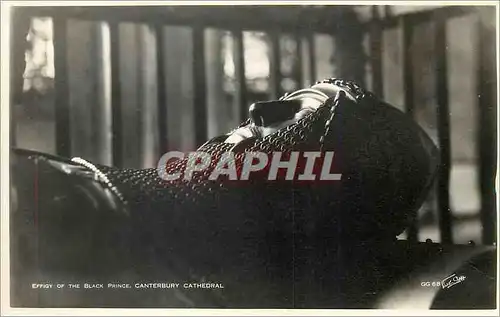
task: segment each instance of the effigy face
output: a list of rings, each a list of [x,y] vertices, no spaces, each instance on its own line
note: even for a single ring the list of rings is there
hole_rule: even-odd
[[[286,95],[281,98],[277,101],[261,102],[252,105],[249,110],[250,118],[244,125],[232,132],[225,142],[236,143],[244,139],[252,137],[264,137],[288,126],[296,123],[310,114],[313,113],[330,98],[334,98],[339,92],[343,92],[345,98],[353,102],[356,102],[353,92],[350,92],[347,87],[342,88],[338,85],[334,84],[335,80],[331,80],[317,83],[310,88],[302,89]],[[359,87],[351,87],[357,89],[359,94],[365,94]],[[343,81],[337,80],[338,84]]]

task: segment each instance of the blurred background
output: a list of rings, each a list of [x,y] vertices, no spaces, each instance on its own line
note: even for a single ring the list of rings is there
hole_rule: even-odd
[[[284,93],[329,77],[340,77],[357,81],[412,117],[426,130],[441,150],[442,167],[433,190],[411,226],[400,238],[423,241],[427,239],[448,243],[493,244],[496,240],[496,207],[495,202],[497,99],[495,36],[496,10],[495,6],[246,6],[18,7],[13,10],[11,77],[11,142],[13,146],[69,157],[80,156],[97,163],[132,168],[154,167],[162,154],[168,150],[192,151],[208,138],[227,132],[246,119],[249,105],[254,101],[280,97]]]

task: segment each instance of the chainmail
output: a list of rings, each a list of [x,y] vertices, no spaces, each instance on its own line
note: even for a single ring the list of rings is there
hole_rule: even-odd
[[[339,159],[343,174],[342,182],[326,186],[296,186],[292,183],[246,182],[240,185],[207,180],[214,166],[193,174],[192,180],[165,181],[159,177],[157,169],[121,169],[96,165],[97,169],[106,176],[106,184],[119,192],[125,206],[130,212],[138,227],[156,228],[160,231],[171,223],[182,224],[179,217],[185,217],[188,229],[198,225],[212,232],[233,231],[246,232],[251,235],[255,224],[270,217],[284,221],[292,217],[294,222],[288,230],[304,234],[328,238],[343,233],[350,239],[393,238],[405,228],[408,214],[412,210],[418,208],[435,173],[434,148],[424,144],[420,129],[403,115],[354,83],[338,79],[330,79],[319,82],[338,86],[352,94],[357,102],[342,98],[330,98],[314,112],[301,119],[297,122],[263,138],[251,139],[236,145],[219,141],[207,142],[197,150],[211,154],[216,159],[225,151],[235,151],[236,161],[241,160],[246,151],[260,151],[264,153],[324,149],[333,150]],[[185,169],[187,160],[182,159],[168,163],[165,170],[170,173]],[[240,127],[250,123],[247,119]]]

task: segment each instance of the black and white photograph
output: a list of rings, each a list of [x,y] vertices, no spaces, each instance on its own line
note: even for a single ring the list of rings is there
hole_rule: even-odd
[[[497,187],[498,147],[498,2],[318,2],[238,1],[201,2],[179,1],[134,2],[124,1],[2,1],[2,48],[1,139],[2,315],[43,314],[45,310],[65,308],[69,314],[98,308],[108,315],[116,310],[148,315],[148,309],[209,314],[228,313],[257,315],[261,309],[271,314],[309,313],[334,314],[339,310],[377,314],[384,311],[396,315],[416,311],[424,314],[466,310],[469,315],[498,315]]]

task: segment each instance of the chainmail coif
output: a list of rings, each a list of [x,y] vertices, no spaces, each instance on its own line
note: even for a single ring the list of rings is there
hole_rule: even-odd
[[[259,151],[266,152],[294,150],[318,150],[322,146],[327,150],[335,152],[335,162],[342,174],[342,180],[325,184],[296,184],[292,182],[264,182],[256,180],[238,183],[208,180],[210,169],[194,174],[193,179],[168,182],[158,177],[158,169],[120,169],[103,166],[96,166],[107,179],[107,184],[119,194],[130,217],[133,229],[139,238],[137,243],[162,248],[164,252],[183,253],[188,260],[207,260],[207,254],[233,251],[237,253],[245,248],[271,241],[283,241],[282,245],[271,246],[267,249],[283,249],[283,245],[301,243],[314,245],[317,241],[369,240],[393,239],[406,228],[409,213],[420,207],[436,169],[436,148],[418,125],[397,109],[379,100],[353,83],[334,78],[321,82],[339,87],[354,96],[355,101],[345,98],[336,103],[331,97],[317,110],[296,123],[260,139],[251,139],[237,146],[216,139],[201,146],[198,150],[217,156],[228,150],[236,151],[236,158],[241,158],[245,151]],[[166,169],[170,172],[185,168],[186,163],[184,159],[168,163]],[[282,251],[270,250],[276,256],[283,256]],[[180,247],[169,241],[184,241]],[[325,135],[325,124],[328,128]]]

